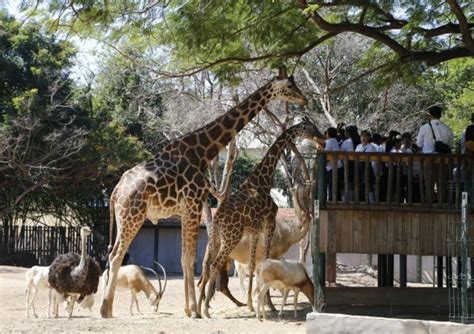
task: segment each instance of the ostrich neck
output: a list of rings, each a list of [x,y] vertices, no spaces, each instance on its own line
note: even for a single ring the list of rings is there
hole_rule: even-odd
[[[80,262],[79,267],[84,267],[86,262],[86,253],[87,241],[86,237],[82,237],[81,244],[81,258]]]
[[[81,256],[79,265],[72,270],[71,273],[72,278],[76,281],[76,283],[80,284],[85,280],[88,268],[88,261],[86,261],[86,257],[87,253],[86,251],[87,243],[87,237],[85,236],[81,236]]]

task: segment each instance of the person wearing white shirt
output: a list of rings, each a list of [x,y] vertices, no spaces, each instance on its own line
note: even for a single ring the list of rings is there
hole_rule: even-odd
[[[402,139],[401,135],[397,135],[393,141],[393,145],[391,148],[390,153],[403,153],[402,148]]]
[[[345,129],[345,136],[346,138],[341,145],[341,151],[348,152],[354,152],[356,147],[360,143],[360,139],[356,125],[348,125]],[[353,193],[354,193],[354,174],[355,165],[353,160],[349,160],[348,172],[349,176],[348,184],[347,189],[348,189],[347,193],[344,193],[344,201],[348,202],[353,201],[354,197]]]
[[[356,148],[355,152],[364,152],[368,153],[377,152],[377,149],[374,144],[370,143],[370,132],[364,129],[361,133],[361,142]],[[371,167],[369,170],[369,185],[368,202],[374,202],[375,198],[373,191],[375,180],[375,176],[374,172],[376,169],[377,164],[376,160],[371,162]],[[359,172],[361,184],[359,195],[361,199],[365,200],[365,162],[359,162]]]
[[[441,113],[441,108],[438,106],[434,106],[429,109],[430,121],[420,127],[417,138],[417,144],[421,149],[423,153],[437,153],[435,150],[435,140],[441,141],[447,145],[452,148],[453,147],[454,135],[452,130],[448,126],[444,124],[440,121]],[[433,136],[433,132],[434,132],[436,139]]]
[[[339,144],[337,140],[337,131],[335,128],[331,127],[327,129],[326,133],[325,148],[324,146],[325,151],[340,151]],[[328,189],[329,198],[331,199],[332,195],[333,165],[333,161],[328,161],[326,164],[326,177]],[[338,188],[337,195],[339,200],[339,189],[341,189],[341,182],[342,180],[341,176],[343,172],[342,169],[342,163],[339,159],[337,162],[337,180],[338,178],[337,187]]]
[[[412,203],[419,203],[420,199],[420,177],[421,166],[419,161],[413,161],[411,170],[412,178],[411,185],[412,191]],[[402,140],[401,153],[411,154],[416,151],[416,147],[413,145],[411,133],[406,132],[401,135]],[[409,168],[408,164],[404,164],[402,176],[402,182],[403,184],[402,189],[405,201],[408,201],[408,184],[409,178],[408,176],[409,172]]]
[[[348,152],[354,152],[354,146],[352,138],[347,138],[342,142],[340,148],[341,146],[341,151]]]
[[[373,133],[371,137],[372,141],[372,145],[376,148],[376,152],[384,152],[384,147],[382,147],[383,140],[382,136],[378,133]]]
[[[439,106],[431,106],[428,111],[430,118],[429,122],[420,127],[417,138],[417,144],[423,153],[428,154],[437,153],[435,149],[435,141],[441,141],[446,144],[451,148],[453,147],[454,134],[451,129],[440,121],[442,111]],[[445,165],[441,166],[441,175],[438,175],[439,168],[433,165],[433,161],[426,161],[423,166],[425,183],[425,197],[429,203],[433,203],[434,197],[434,184],[441,180],[442,184],[438,184],[436,188],[438,189],[438,200],[441,195],[441,202],[444,202],[446,198],[446,194],[439,192],[439,189],[446,189],[447,175],[447,170]]]
[[[361,136],[362,142],[356,148],[355,152],[365,152],[369,153],[374,152],[378,152],[378,150],[375,144],[369,142],[365,143],[364,142],[363,138],[365,137],[363,136]],[[364,133],[364,132],[365,131],[361,132]]]

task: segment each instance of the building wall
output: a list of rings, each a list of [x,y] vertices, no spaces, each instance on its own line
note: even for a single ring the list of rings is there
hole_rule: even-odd
[[[132,263],[153,268],[153,261],[156,260],[165,267],[168,273],[182,273],[181,262],[181,230],[180,226],[161,226],[159,224],[155,226],[145,227],[140,230],[130,246],[129,251],[130,258],[128,263]],[[207,243],[207,233],[205,228],[201,228],[199,232],[198,239],[197,260],[195,270],[195,274],[200,274],[202,270],[202,261],[204,256]]]
[[[141,229],[133,241],[129,249],[130,258],[128,263],[132,263],[153,268],[153,261],[156,259],[164,266],[168,273],[182,274],[181,261],[181,230],[180,226],[170,226],[157,224],[156,226],[147,226]],[[202,263],[204,256],[207,243],[207,233],[204,226],[199,231],[198,242],[197,258],[195,270],[196,275],[200,275],[202,271]],[[343,254],[341,253],[337,255],[337,261],[346,265],[354,266],[361,265],[369,265],[368,254]],[[429,256],[422,256],[422,283],[433,283],[433,257]],[[416,256],[407,256],[407,278],[408,282],[416,282]],[[299,257],[299,247],[298,243],[290,248],[284,258],[297,260]],[[394,256],[394,276],[397,281],[399,278],[399,255]],[[307,268],[311,273],[311,255],[307,256]],[[372,256],[372,264],[377,264],[377,255]]]

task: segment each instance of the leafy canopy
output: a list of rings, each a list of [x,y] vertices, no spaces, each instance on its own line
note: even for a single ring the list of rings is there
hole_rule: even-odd
[[[81,0],[77,1],[52,0],[40,1],[44,16],[51,26],[87,36],[93,35],[111,41],[126,40],[137,47],[148,48],[161,47],[172,54],[171,63],[162,65],[158,70],[162,73],[177,72],[187,74],[210,67],[220,76],[230,76],[245,62],[269,62],[273,65],[291,58],[298,58],[321,43],[337,35],[350,32],[365,36],[373,40],[373,47],[368,53],[371,59],[378,58],[379,62],[418,63],[422,62],[427,65],[435,65],[451,59],[474,56],[474,47],[471,32],[474,25],[472,21],[474,4],[468,0],[410,0],[398,1],[376,0],[367,1],[355,0],[312,1],[296,0],[291,1],[255,0],[226,1],[222,0],[204,1],[195,0],[187,1],[176,0],[164,1],[133,1],[127,0],[99,1]],[[24,1],[24,9],[33,8],[37,1]]]

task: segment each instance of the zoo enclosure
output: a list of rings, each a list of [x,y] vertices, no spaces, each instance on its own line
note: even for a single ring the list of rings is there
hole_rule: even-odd
[[[8,240],[8,254],[14,254],[18,253],[31,255],[35,257],[39,265],[49,265],[58,255],[70,252],[74,252],[80,255],[81,249],[81,242],[80,231],[81,227],[65,226],[15,226],[10,230],[10,234]],[[100,258],[105,248],[101,239],[92,235],[88,243],[88,254]]]

